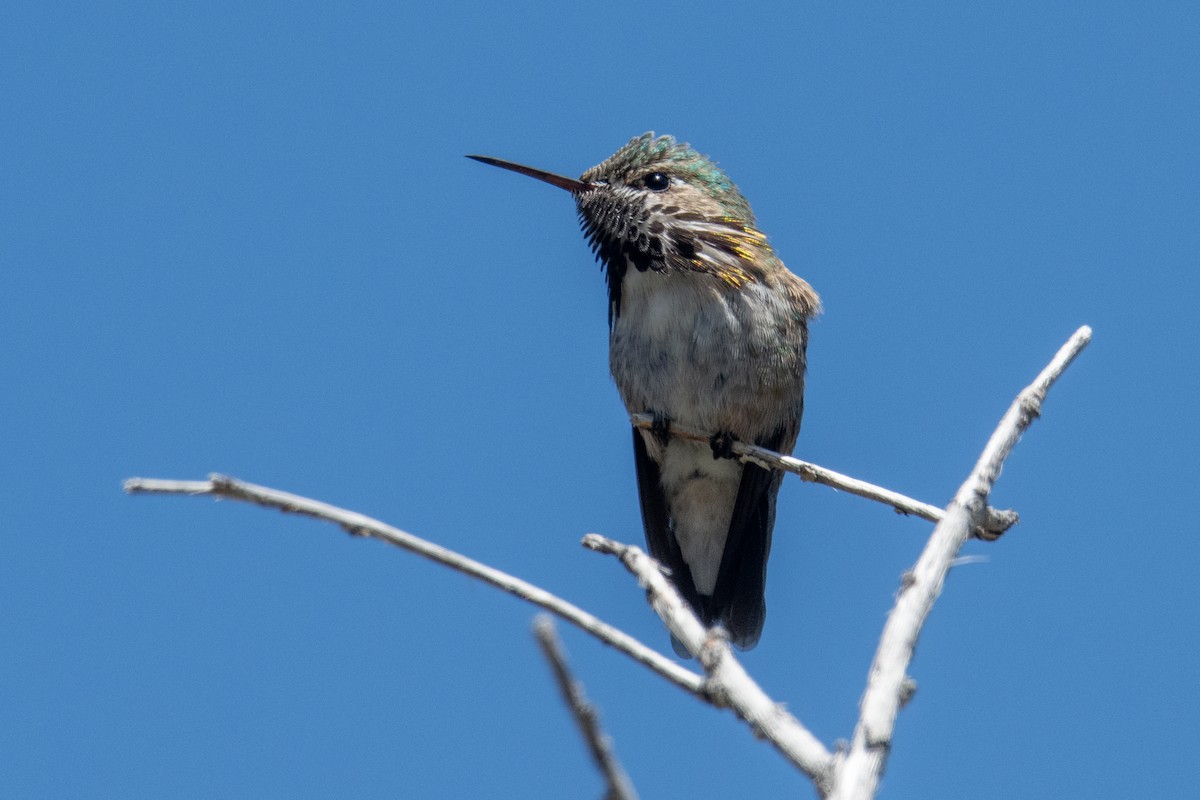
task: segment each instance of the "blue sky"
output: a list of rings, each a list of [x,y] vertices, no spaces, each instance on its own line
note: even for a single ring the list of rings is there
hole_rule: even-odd
[[[1118,797],[1184,794],[1194,786],[1199,539],[1195,519],[1197,357],[1200,13],[1188,3],[821,4],[361,4],[18,4],[6,6],[0,26],[0,446],[4,511],[0,588],[0,795],[7,797],[597,797],[600,787],[530,635],[531,608],[445,570],[317,523],[208,499],[125,497],[119,483],[130,475],[197,479],[216,470],[363,511],[546,586],[669,653],[667,638],[620,566],[577,546],[586,531],[641,541],[627,420],[607,373],[604,287],[563,192],[462,158],[479,152],[576,175],[646,129],[675,134],[717,159],[744,191],[784,261],[822,294],[827,312],[813,328],[802,457],[941,505],[951,497],[1009,402],[1081,323],[1096,334],[1009,462],[993,499],[1022,513],[1022,524],[952,573],[911,666],[920,691],[900,719],[884,797]],[[762,684],[829,744],[850,734],[870,657],[901,572],[916,559],[930,525],[790,478],[780,496],[763,643],[744,660]],[[574,630],[562,630],[572,660],[643,797],[810,796],[807,783],[739,726]]]

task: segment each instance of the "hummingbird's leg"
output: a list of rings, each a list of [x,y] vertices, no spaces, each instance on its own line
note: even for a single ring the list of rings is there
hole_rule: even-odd
[[[650,431],[658,443],[665,448],[671,438],[670,429],[671,420],[670,416],[662,412],[652,410],[648,412],[653,419],[652,420]]]
[[[709,441],[713,454],[714,461],[724,458],[733,458],[735,457],[732,451],[732,445],[737,439],[731,432],[725,431],[715,433],[711,436]]]

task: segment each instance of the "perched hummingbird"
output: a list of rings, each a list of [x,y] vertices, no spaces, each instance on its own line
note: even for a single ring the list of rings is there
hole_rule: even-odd
[[[802,415],[808,322],[819,310],[819,298],[809,284],[786,269],[756,225],[750,206],[729,178],[709,159],[670,137],[646,132],[576,179],[489,157],[468,157],[548,182],[573,194],[584,233],[606,274],[610,336],[610,368],[628,412],[654,415],[653,431],[633,430],[634,455],[646,540],[651,555],[671,571],[672,580],[706,625],[723,624],[735,645],[747,650],[758,642],[765,619],[765,577],[781,474],[727,457],[734,439],[790,454],[798,436]],[[669,437],[670,423],[713,433],[709,444]]]

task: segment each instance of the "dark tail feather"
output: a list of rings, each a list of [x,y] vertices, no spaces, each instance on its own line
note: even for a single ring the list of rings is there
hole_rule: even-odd
[[[650,457],[639,429],[633,428],[635,461],[640,501],[648,551],[653,558],[671,571],[672,581],[688,603],[704,617],[705,598],[701,597],[695,589],[690,569],[685,562],[671,529],[666,499],[661,484],[659,467]]]

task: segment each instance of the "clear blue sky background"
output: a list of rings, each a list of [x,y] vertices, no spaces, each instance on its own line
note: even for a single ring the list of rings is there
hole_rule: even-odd
[[[1200,91],[1200,15],[1194,3],[814,4],[359,4],[17,4],[0,13],[0,737],[2,797],[597,797],[600,787],[530,636],[531,607],[400,552],[317,523],[208,499],[125,497],[119,483],[131,475],[198,479],[215,470],[359,509],[546,586],[669,653],[665,634],[620,566],[577,546],[585,531],[641,541],[627,421],[607,373],[604,287],[563,192],[462,158],[478,151],[576,175],[646,129],[678,135],[718,159],[748,196],[785,262],[822,292],[827,312],[812,330],[808,407],[798,455],[942,505],[950,498],[1009,402],[1081,323],[1096,333],[1008,464],[993,501],[1020,510],[1023,524],[952,573],[911,670],[921,689],[900,720],[884,796],[938,798],[1183,796],[1195,790],[1200,545],[1195,518]],[[850,735],[871,652],[902,572],[915,560],[931,526],[790,478],[780,500],[763,643],[744,660],[764,686],[830,744]],[[738,725],[574,630],[562,631],[572,658],[644,797],[812,796],[806,782]]]

